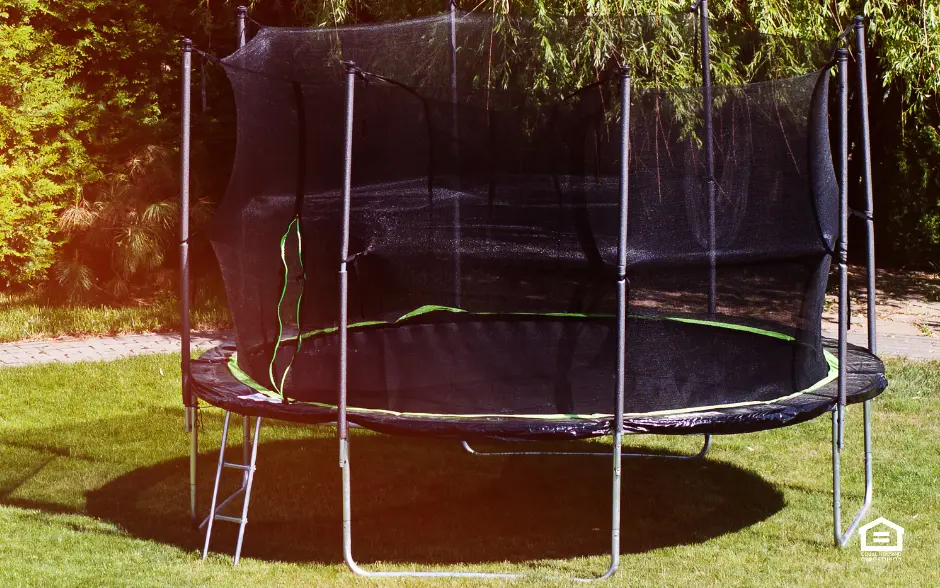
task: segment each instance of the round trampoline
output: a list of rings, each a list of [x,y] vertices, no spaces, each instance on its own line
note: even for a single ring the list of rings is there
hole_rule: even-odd
[[[349,326],[349,421],[384,433],[469,439],[551,439],[611,435],[616,332],[614,317],[475,314],[435,308],[420,310],[396,321]],[[792,371],[793,356],[805,352],[792,337],[772,331],[732,324],[681,318],[630,317],[627,328],[628,355],[624,423],[625,430],[632,433],[678,434],[727,434],[752,432],[804,422],[833,409],[837,401],[837,350],[833,341],[824,341],[825,370],[801,381]],[[337,339],[335,328],[305,335],[286,386],[293,390],[290,404],[239,368],[235,346],[216,347],[193,362],[193,391],[206,402],[240,414],[298,422],[321,423],[336,420]],[[864,349],[850,345],[847,360],[847,403],[856,403],[874,398],[886,385],[883,363]],[[263,374],[270,348],[247,353]],[[296,337],[283,345],[292,356]]]
[[[505,27],[492,16],[461,11],[385,25],[312,29],[261,27],[252,40],[218,63],[231,81],[237,109],[237,146],[231,180],[209,227],[235,329],[235,341],[189,360],[187,313],[184,309],[183,394],[192,426],[201,400],[227,411],[204,552],[216,519],[245,525],[262,418],[308,423],[336,422],[343,479],[344,559],[360,575],[514,576],[452,572],[367,572],[352,558],[350,423],[384,433],[452,439],[471,440],[563,440],[612,435],[613,519],[610,577],[619,559],[621,450],[625,434],[706,435],[705,447],[694,458],[705,455],[712,435],[748,433],[792,425],[832,412],[836,543],[847,541],[871,502],[870,401],[887,387],[884,366],[874,353],[873,227],[870,212],[861,211],[869,241],[869,349],[847,344],[848,124],[848,55],[844,49],[742,31],[723,30],[747,84],[717,86],[710,79],[707,4],[700,2],[698,18],[669,17],[670,43],[689,42],[669,57],[703,72],[702,87],[671,87],[639,57],[658,42],[665,16],[619,20],[622,48],[607,56],[593,81],[553,78],[533,66],[550,33],[558,46],[582,42],[592,32],[592,18],[574,19],[551,33],[520,17]],[[841,531],[839,457],[844,441],[846,405],[864,404],[867,501],[845,533]],[[840,279],[838,340],[824,339],[821,326],[830,269],[837,264]],[[183,298],[188,305],[188,126],[183,127]],[[246,417],[243,463],[224,460],[231,413]],[[785,46],[791,60],[805,59],[804,73],[781,78],[766,58]],[[226,466],[244,472],[240,491],[218,503],[219,481]],[[192,427],[192,513],[196,517],[195,480],[198,427]],[[184,46],[184,106],[189,104],[190,46]],[[239,494],[245,498],[241,517],[219,514]],[[859,61],[865,57],[861,22],[855,26]],[[870,209],[870,177],[860,180]]]

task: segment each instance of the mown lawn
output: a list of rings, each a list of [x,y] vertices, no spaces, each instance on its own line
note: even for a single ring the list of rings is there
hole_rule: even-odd
[[[96,336],[128,333],[172,331],[179,328],[179,306],[176,300],[168,297],[122,306],[96,305],[55,305],[49,304],[28,293],[8,294],[0,293],[0,342],[70,336]],[[194,330],[212,330],[229,327],[230,323],[224,302],[210,297],[198,300],[191,314]]]
[[[0,371],[0,585],[295,585],[380,584],[352,576],[341,563],[339,473],[333,429],[266,423],[242,565],[230,567],[235,526],[222,523],[209,562],[199,561],[202,536],[188,529],[187,436],[183,433],[176,356],[149,356],[103,364],[49,365]],[[861,586],[928,586],[940,581],[940,363],[911,363],[889,362],[891,389],[875,403],[876,500],[868,521],[883,515],[906,528],[904,553],[894,559],[871,562],[862,559],[857,538],[843,551],[831,547],[829,419],[777,431],[717,439],[706,462],[627,461],[624,471],[624,558],[615,585],[652,586]],[[361,562],[379,567],[522,570],[564,575],[597,573],[606,568],[609,519],[609,463],[607,459],[566,457],[476,457],[463,453],[455,442],[387,437],[356,430],[353,441],[355,549]],[[846,466],[847,511],[859,503],[861,494],[860,409],[853,409]],[[202,459],[203,497],[206,501],[222,422],[218,410],[205,410]],[[635,441],[691,449],[698,439]],[[511,584],[529,586],[564,583],[541,576]],[[381,585],[425,585],[430,581],[382,580]],[[433,584],[455,585],[463,582],[443,580]]]

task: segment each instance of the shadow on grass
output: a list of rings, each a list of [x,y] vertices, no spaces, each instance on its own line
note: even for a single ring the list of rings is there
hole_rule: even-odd
[[[356,432],[352,441],[354,549],[360,562],[413,562],[433,564],[498,562],[603,555],[609,548],[610,458],[565,456],[521,457],[484,457],[465,454],[456,442],[392,437]],[[624,460],[622,552],[642,552],[663,547],[695,543],[742,529],[776,514],[784,505],[782,493],[753,473],[718,461]],[[263,429],[243,556],[265,560],[341,563],[341,505],[337,442],[325,431],[306,439],[264,441],[273,429]],[[116,524],[134,536],[188,549],[201,549],[204,534],[191,529],[188,518],[188,459],[181,458],[133,470],[88,493],[85,514]],[[199,455],[201,511],[207,510],[217,452]],[[218,521],[211,551],[232,554],[237,526]],[[58,505],[10,499],[9,495],[0,502],[50,512],[69,512]],[[238,485],[241,473],[226,469],[224,496]],[[142,422],[137,434],[144,434],[154,424]]]

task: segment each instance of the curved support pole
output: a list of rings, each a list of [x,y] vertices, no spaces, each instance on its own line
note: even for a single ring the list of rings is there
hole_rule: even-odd
[[[367,577],[389,577],[511,579],[523,577],[522,573],[434,571],[368,571],[357,563],[352,553],[352,529],[350,451],[347,412],[347,310],[346,257],[348,253],[351,186],[352,128],[355,66],[347,63],[346,128],[343,197],[344,201],[339,281],[340,288],[338,405],[337,414],[339,449],[339,464],[342,471],[342,516],[344,561],[353,573]],[[618,359],[615,398],[613,464],[611,512],[612,517],[610,565],[600,578],[576,578],[575,581],[589,581],[609,578],[615,574],[619,566],[620,546],[621,451],[623,435],[623,408],[626,348],[627,282],[625,271],[627,203],[627,154],[629,136],[630,71],[625,67],[621,72],[621,100],[623,104],[621,158],[621,189],[618,294]]]
[[[873,475],[872,452],[871,423],[871,400],[863,402],[864,449],[865,485],[863,504],[844,533],[842,532],[841,501],[841,449],[839,443],[839,429],[837,411],[832,412],[832,455],[833,477],[833,524],[834,542],[837,547],[845,547],[866,515],[873,501]]]
[[[371,571],[365,569],[355,561],[352,551],[351,508],[351,481],[349,451],[349,438],[340,440],[342,475],[343,521],[343,550],[345,562],[352,572],[358,575],[366,577],[443,577],[466,578],[496,578],[509,579],[523,577],[518,573],[430,571]]]
[[[348,438],[340,441],[341,450],[343,508],[342,506],[343,526],[343,546],[344,560],[348,568],[354,573],[360,576],[373,578],[392,577],[451,578],[505,579],[522,578],[528,574],[516,573],[484,572],[425,571],[373,571],[365,569],[356,561],[352,552],[351,485],[349,446]],[[596,578],[579,578],[567,579],[579,582],[587,582],[606,579],[616,573],[617,565],[612,565],[604,574]],[[595,454],[609,456],[610,454]]]
[[[614,452],[564,452],[546,451],[542,452],[536,451],[481,451],[473,449],[467,441],[461,441],[461,445],[466,452],[474,455],[487,456],[540,456],[544,455],[557,456],[612,456]],[[679,459],[684,460],[704,458],[711,447],[712,435],[704,435],[704,442],[700,450],[696,453],[691,455],[673,454],[639,453],[621,453],[621,457],[642,458]]]
[[[470,578],[518,578],[522,574],[434,571],[368,571],[356,562],[352,552],[352,525],[349,427],[347,408],[348,303],[347,262],[349,239],[349,224],[351,193],[352,142],[353,112],[356,69],[355,63],[346,63],[346,99],[343,192],[343,214],[339,280],[340,302],[339,331],[339,362],[337,428],[339,443],[339,464],[342,471],[342,515],[344,560],[351,571],[360,576],[373,577],[447,577]]]
[[[869,121],[865,53],[865,40],[864,23],[862,17],[856,17],[854,27],[858,63],[859,105],[861,111],[862,149],[862,169],[866,200],[865,218],[867,234],[867,284],[868,343],[869,351],[875,355],[877,349],[876,340],[874,237],[872,210],[872,194]],[[863,504],[844,533],[842,532],[841,503],[841,451],[844,445],[844,409],[842,405],[842,391],[840,386],[840,404],[832,415],[833,519],[833,533],[835,545],[840,548],[846,546],[871,506],[873,499],[872,426],[871,400],[863,403],[865,488]],[[842,268],[840,264],[840,385],[844,353],[844,325],[841,307],[845,283],[842,279]],[[842,116],[844,121],[847,108],[846,99],[840,93]],[[840,72],[840,91],[844,93],[845,77]],[[840,70],[845,64],[840,53]]]

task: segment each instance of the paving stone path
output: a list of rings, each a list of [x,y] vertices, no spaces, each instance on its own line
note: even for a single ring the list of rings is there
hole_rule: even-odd
[[[95,338],[63,338],[47,340],[0,343],[0,367],[12,367],[54,362],[108,361],[121,358],[147,354],[177,352],[180,348],[180,334],[135,334]],[[225,338],[233,336],[230,332],[213,332],[211,333],[192,333],[192,343],[194,348],[203,349],[217,345]]]
[[[179,334],[132,334],[128,335],[96,338],[66,338],[36,341],[26,341],[0,344],[0,368],[55,362],[108,361],[120,358],[153,353],[171,353],[179,350]],[[940,338],[896,333],[884,333],[879,335],[879,356],[899,356],[917,360],[933,359],[940,360]],[[193,347],[203,349],[219,344],[224,338],[232,339],[232,332],[213,332],[209,333],[193,333]],[[866,330],[853,326],[849,333],[849,342],[861,345],[866,345]],[[836,333],[831,324],[826,324],[823,331],[826,336],[835,337]]]
[[[940,360],[940,338],[914,335],[888,333],[884,334],[879,332],[877,343],[877,351],[879,356],[883,357],[896,356],[916,360]],[[867,347],[867,333],[864,329],[853,326],[848,335],[849,342],[860,346]],[[838,331],[825,325],[823,329],[824,336],[834,338],[838,337]]]

